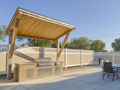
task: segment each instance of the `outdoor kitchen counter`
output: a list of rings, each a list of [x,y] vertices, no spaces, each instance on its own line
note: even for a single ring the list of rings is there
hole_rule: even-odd
[[[28,80],[32,79],[36,79],[46,77],[55,75],[59,75],[63,73],[63,62],[59,62],[61,63],[59,65],[55,65],[55,62],[53,62],[53,65],[49,66],[38,66],[38,63],[18,63],[20,64],[16,63],[15,65],[14,72],[14,79],[15,81],[19,81],[19,82]]]

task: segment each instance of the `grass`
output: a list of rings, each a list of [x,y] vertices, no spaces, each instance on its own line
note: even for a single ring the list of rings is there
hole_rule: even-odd
[[[6,74],[1,74],[0,76],[6,76]]]

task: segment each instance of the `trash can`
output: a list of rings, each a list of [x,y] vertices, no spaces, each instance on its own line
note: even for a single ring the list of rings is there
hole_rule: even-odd
[[[101,58],[99,56],[99,66],[101,62]]]

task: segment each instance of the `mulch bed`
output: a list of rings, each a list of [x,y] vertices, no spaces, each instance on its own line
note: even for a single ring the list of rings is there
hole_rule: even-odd
[[[76,66],[72,67],[68,67],[67,69],[63,69],[63,73],[67,73],[79,71],[85,70],[93,68],[100,68],[100,66],[81,66],[83,67],[79,66]]]

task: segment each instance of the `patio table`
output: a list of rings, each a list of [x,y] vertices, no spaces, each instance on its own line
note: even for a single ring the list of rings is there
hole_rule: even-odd
[[[114,69],[117,69],[117,74],[119,74],[120,74],[120,64],[114,64],[112,65]],[[118,79],[118,75],[117,76]]]
[[[115,68],[120,69],[120,64],[114,64],[112,65],[114,69]]]

